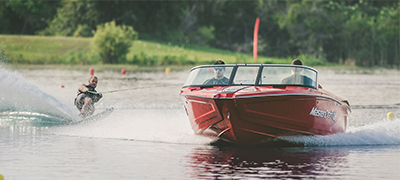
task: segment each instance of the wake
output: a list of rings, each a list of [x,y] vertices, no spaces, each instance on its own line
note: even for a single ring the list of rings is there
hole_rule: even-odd
[[[344,133],[335,134],[326,136],[310,136],[288,137],[280,138],[285,141],[306,146],[350,146],[373,145],[400,145],[400,119],[395,119],[392,121],[386,119],[381,121],[371,124],[359,127],[351,127]]]
[[[1,99],[0,108],[0,121],[17,121],[15,120],[31,121],[49,123],[61,123],[70,121],[80,118],[72,110],[52,96],[42,91],[36,86],[25,80],[19,73],[0,67],[0,101]]]

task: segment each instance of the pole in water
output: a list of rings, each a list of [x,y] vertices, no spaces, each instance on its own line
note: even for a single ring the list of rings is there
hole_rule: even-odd
[[[393,112],[389,112],[387,115],[387,119],[392,120],[390,121],[394,120],[395,116]]]
[[[126,75],[126,70],[124,69],[121,70],[121,75]]]
[[[94,74],[94,69],[92,68],[91,67],[89,71],[91,76],[95,75]]]

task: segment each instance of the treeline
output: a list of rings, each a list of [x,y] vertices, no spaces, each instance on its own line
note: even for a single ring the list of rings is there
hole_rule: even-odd
[[[254,24],[257,17],[261,19],[258,40],[258,49],[259,55],[274,57],[296,57],[300,55],[312,56],[326,62],[367,66],[400,67],[400,2],[396,0],[270,0],[239,1],[221,0],[212,0],[194,1],[190,0],[172,1],[127,1],[123,0],[107,1],[79,0],[45,1],[25,0],[0,1],[0,34],[21,34],[55,36],[91,37],[99,25],[113,21],[118,25],[131,26],[139,35],[139,39],[169,42],[190,43],[209,46],[237,52],[252,53]]]

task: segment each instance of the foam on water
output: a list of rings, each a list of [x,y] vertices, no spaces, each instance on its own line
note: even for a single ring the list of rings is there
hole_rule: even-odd
[[[392,121],[385,119],[375,123],[362,126],[358,127],[350,127],[347,132],[324,136],[306,136],[290,137],[280,138],[283,140],[307,146],[346,146],[369,145],[400,145],[400,119],[395,119]]]
[[[84,137],[128,140],[184,144],[210,144],[214,142],[216,138],[194,135],[187,116],[183,109],[149,109],[117,109],[108,117],[104,119],[90,123],[66,126],[60,127],[53,129],[54,133],[63,135]],[[349,127],[347,132],[323,136],[307,136],[285,137],[280,139],[288,142],[306,146],[345,146],[368,145],[400,145],[400,120],[396,119],[392,121],[385,119],[372,124],[356,127]]]
[[[217,139],[215,138],[194,135],[189,122],[183,109],[115,109],[111,115],[103,119],[88,123],[74,125],[70,125],[59,127],[55,127],[51,129],[52,132],[61,135],[96,138],[117,139],[123,140],[156,142],[182,144],[209,144]]]
[[[42,91],[36,86],[26,81],[22,75],[14,71],[12,71],[0,67],[0,87],[1,91],[0,96],[1,103],[0,104],[0,111],[2,116],[8,116],[12,115],[21,117],[25,116],[28,117],[37,116],[35,117],[41,116],[45,119],[50,120],[46,117],[49,117],[55,121],[66,121],[79,118],[73,111],[52,96]]]

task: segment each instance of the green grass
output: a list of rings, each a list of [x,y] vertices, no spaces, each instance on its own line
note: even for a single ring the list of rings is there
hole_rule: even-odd
[[[58,37],[32,36],[17,35],[0,35],[0,48],[4,48],[8,55],[5,60],[13,64],[78,64],[82,65],[93,64],[102,64],[99,56],[92,50],[91,43],[92,38]],[[162,43],[139,40],[135,40],[127,56],[127,64],[135,64],[135,59],[141,59],[147,61],[151,61],[154,59],[169,61],[166,64],[154,62],[146,65],[168,65],[168,63],[175,64],[190,64],[194,65],[205,64],[209,64],[220,59],[229,64],[242,63],[263,63],[286,64],[291,62],[291,58],[276,58],[259,56],[258,62],[253,61],[252,54],[246,54],[238,53],[207,47],[188,44],[182,44]],[[185,61],[190,62],[191,63],[185,63]]]
[[[10,61],[22,63],[42,64],[51,63],[50,59],[61,59],[72,52],[85,51],[91,51],[90,42],[90,38],[79,38],[57,37],[30,36],[22,36],[4,35],[0,35],[0,44],[4,47],[6,52],[9,54],[8,59]]]
[[[133,43],[133,44],[127,56],[128,60],[133,58],[134,55],[139,55],[144,52],[146,55],[151,57],[156,56],[160,57],[165,56],[185,57],[189,60],[193,60],[200,64],[208,63],[213,62],[220,59],[230,64],[239,63],[263,63],[267,62],[276,63],[286,63],[290,62],[286,57],[285,59],[281,58],[259,57],[258,62],[255,62],[251,54],[245,54],[232,52],[208,47],[200,46],[189,44],[182,44],[162,43],[146,41],[138,40]]]

